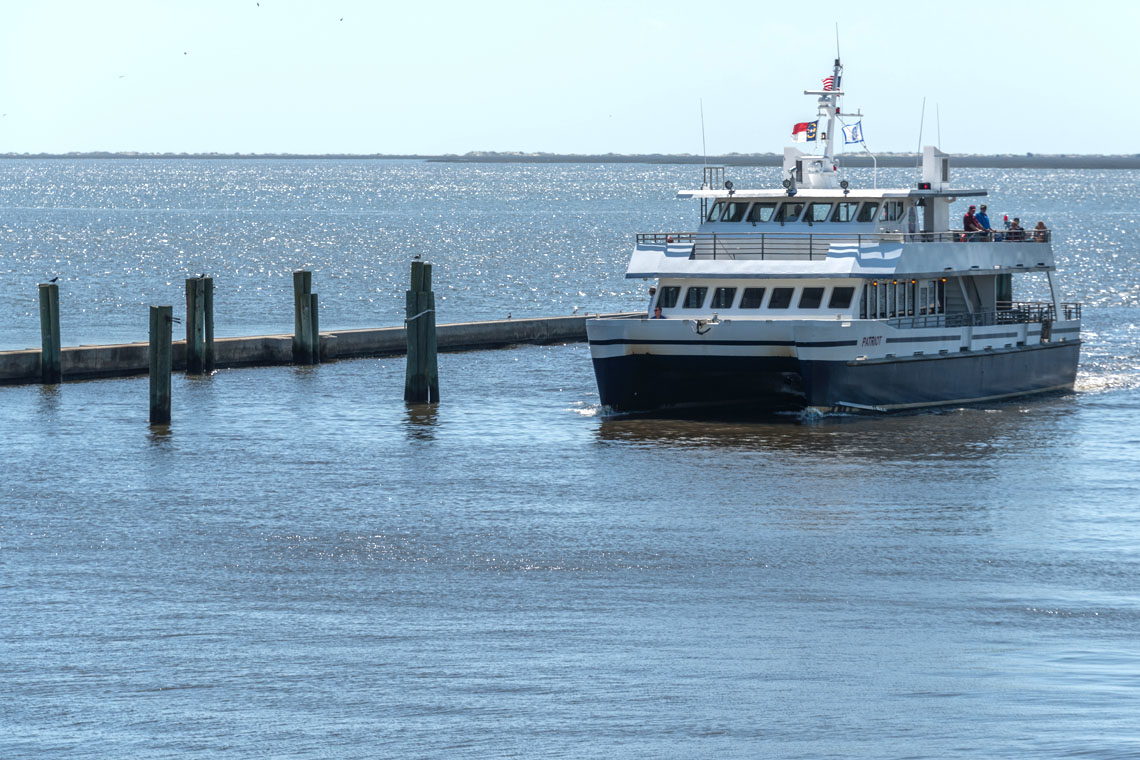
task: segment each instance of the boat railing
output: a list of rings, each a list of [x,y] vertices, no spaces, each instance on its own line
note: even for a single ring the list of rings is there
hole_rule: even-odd
[[[885,320],[889,326],[902,329],[977,326],[989,326],[1007,324],[1027,324],[1052,322],[1056,321],[1056,310],[1051,302],[997,302],[997,310],[973,312],[962,312],[895,317]],[[1060,305],[1065,321],[1079,321],[1081,317],[1081,302],[1065,302]]]
[[[640,233],[636,235],[637,246],[647,246],[692,245],[689,259],[823,259],[839,253],[850,255],[851,251],[885,243],[1032,242],[1049,242],[1051,231],[1024,231],[1026,235],[1021,241],[1008,238],[1008,232],[969,233],[959,229],[941,232],[918,232],[914,233],[892,232],[867,233],[791,232],[722,232],[710,233],[688,232],[660,233]]]

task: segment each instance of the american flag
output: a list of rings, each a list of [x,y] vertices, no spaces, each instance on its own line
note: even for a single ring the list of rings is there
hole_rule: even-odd
[[[834,89],[835,80],[833,76],[828,76],[822,80],[823,86],[823,91],[829,91]]]

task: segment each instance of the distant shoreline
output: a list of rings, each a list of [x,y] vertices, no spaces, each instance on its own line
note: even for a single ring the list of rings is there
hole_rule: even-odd
[[[571,154],[492,152],[474,152],[462,155],[380,154],[265,154],[90,152],[75,152],[62,154],[45,153],[33,154],[0,153],[0,159],[83,159],[186,160],[415,160],[444,163],[622,163],[742,166],[769,167],[782,165],[783,155],[770,153],[758,154],[733,154],[704,157],[687,154]],[[1052,154],[992,155],[952,154],[953,165],[962,168],[1117,169],[1140,169],[1140,155],[1092,155]],[[878,154],[878,166],[884,168],[915,167],[919,158],[914,154]],[[864,154],[845,154],[841,157],[845,166],[855,168],[872,166],[872,159]]]

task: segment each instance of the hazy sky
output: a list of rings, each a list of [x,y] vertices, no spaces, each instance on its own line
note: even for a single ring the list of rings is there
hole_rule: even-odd
[[[435,153],[500,150],[596,153],[701,152],[700,100],[704,101],[708,153],[782,151],[794,122],[814,118],[814,102],[801,94],[830,72],[839,22],[848,109],[863,108],[865,135],[872,151],[915,150],[923,97],[927,98],[924,143],[935,143],[940,126],[942,148],[957,153],[1140,153],[1135,64],[1140,5],[1129,2],[994,2],[973,4],[880,2],[672,2],[571,2],[301,0],[0,0],[0,152],[86,151]]]

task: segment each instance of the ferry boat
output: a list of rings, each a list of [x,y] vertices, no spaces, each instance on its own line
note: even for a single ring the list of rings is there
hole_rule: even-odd
[[[836,123],[863,115],[840,112],[842,67],[838,58],[822,89],[803,91],[818,100],[818,119],[795,125],[801,140],[815,141],[821,150],[813,155],[792,147],[785,149],[782,188],[737,190],[720,167],[707,167],[701,189],[679,191],[678,197],[700,199],[701,221],[695,231],[639,233],[625,277],[657,281],[644,315],[588,319],[587,333],[604,415],[618,415],[738,407],[759,411],[880,412],[978,402],[1073,388],[1079,358],[1081,305],[1058,300],[1050,229],[977,231],[951,226],[951,204],[988,195],[985,189],[955,187],[950,181],[950,157],[933,146],[923,148],[921,178],[913,188],[856,188],[843,178],[834,148]],[[1032,275],[1044,279],[1039,288],[1049,301],[1015,301],[1016,286]],[[861,139],[861,123],[846,126],[845,137]]]

